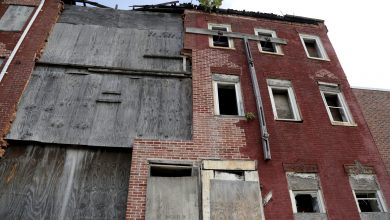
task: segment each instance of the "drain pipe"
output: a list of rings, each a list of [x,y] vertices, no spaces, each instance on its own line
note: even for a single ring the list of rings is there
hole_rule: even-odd
[[[19,40],[11,53],[4,66],[1,72],[0,73],[0,83],[7,72],[8,68],[10,64],[13,60],[22,43],[24,40],[32,25],[36,19],[42,8],[45,2],[45,0],[41,0],[41,1],[33,16],[30,20],[27,26],[23,32]]]
[[[271,154],[269,144],[269,134],[267,130],[265,119],[263,106],[258,83],[256,73],[252,56],[249,45],[248,39],[244,36],[244,41],[246,54],[248,62],[249,69],[251,77],[253,88],[255,95],[256,104],[258,115],[261,133],[262,141],[263,148],[264,160],[270,160],[271,158]]]

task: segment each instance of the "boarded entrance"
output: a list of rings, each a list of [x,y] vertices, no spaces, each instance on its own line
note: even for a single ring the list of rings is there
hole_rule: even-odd
[[[146,220],[157,220],[155,219],[164,220],[199,220],[198,190],[197,183],[197,176],[190,176],[188,177],[149,177],[147,188],[147,197]]]

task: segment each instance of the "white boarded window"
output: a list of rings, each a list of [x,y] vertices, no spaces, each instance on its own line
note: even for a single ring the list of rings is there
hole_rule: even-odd
[[[327,112],[332,123],[332,124],[339,125],[352,125],[353,123],[352,117],[349,111],[349,109],[346,103],[343,95],[338,85],[337,84],[325,83],[319,82],[321,95],[323,99]]]
[[[280,120],[292,120],[297,121],[301,120],[298,108],[295,97],[292,87],[291,82],[287,80],[283,80],[267,79],[268,88],[271,100],[272,107],[275,119]]]
[[[223,34],[216,36],[210,36],[209,39],[209,43],[210,47],[229,48],[234,48],[233,41],[232,39],[222,35]],[[224,32],[231,32],[231,26],[227,24],[208,24],[208,29],[216,31],[223,33]]]
[[[25,24],[32,13],[34,9],[34,7],[26,6],[13,5],[9,5],[5,14],[1,17],[0,22],[0,31],[21,31],[25,25]]]
[[[317,36],[304,34],[300,34],[301,41],[305,50],[307,57],[314,59],[328,60],[328,57],[324,48],[322,44],[321,39]]]
[[[243,107],[239,77],[231,75],[213,74],[212,78],[213,78],[214,102],[215,115],[230,115],[243,116],[244,114]]]
[[[281,49],[280,45],[274,43],[269,40],[265,40],[267,41],[260,41],[258,44],[259,50],[264,53],[279,54],[283,54]],[[255,29],[255,34],[261,36],[265,37],[266,39],[271,38],[277,38],[276,32],[272,30],[262,29]]]

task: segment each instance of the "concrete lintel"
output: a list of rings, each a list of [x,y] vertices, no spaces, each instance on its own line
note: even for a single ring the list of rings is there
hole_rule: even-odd
[[[253,160],[203,160],[202,163],[202,168],[206,170],[257,170],[257,161]]]

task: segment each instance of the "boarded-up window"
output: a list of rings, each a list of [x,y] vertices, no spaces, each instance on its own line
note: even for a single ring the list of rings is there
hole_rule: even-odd
[[[21,31],[25,25],[26,22],[32,13],[34,9],[34,7],[25,6],[11,5],[10,5],[4,15],[1,17],[0,22],[0,31]]]
[[[151,166],[151,175],[148,179],[147,188],[146,220],[156,220],[154,219],[165,220],[177,219],[184,220],[199,220],[199,203],[198,180],[197,176],[193,174],[191,166],[176,166],[165,165],[161,166]]]

